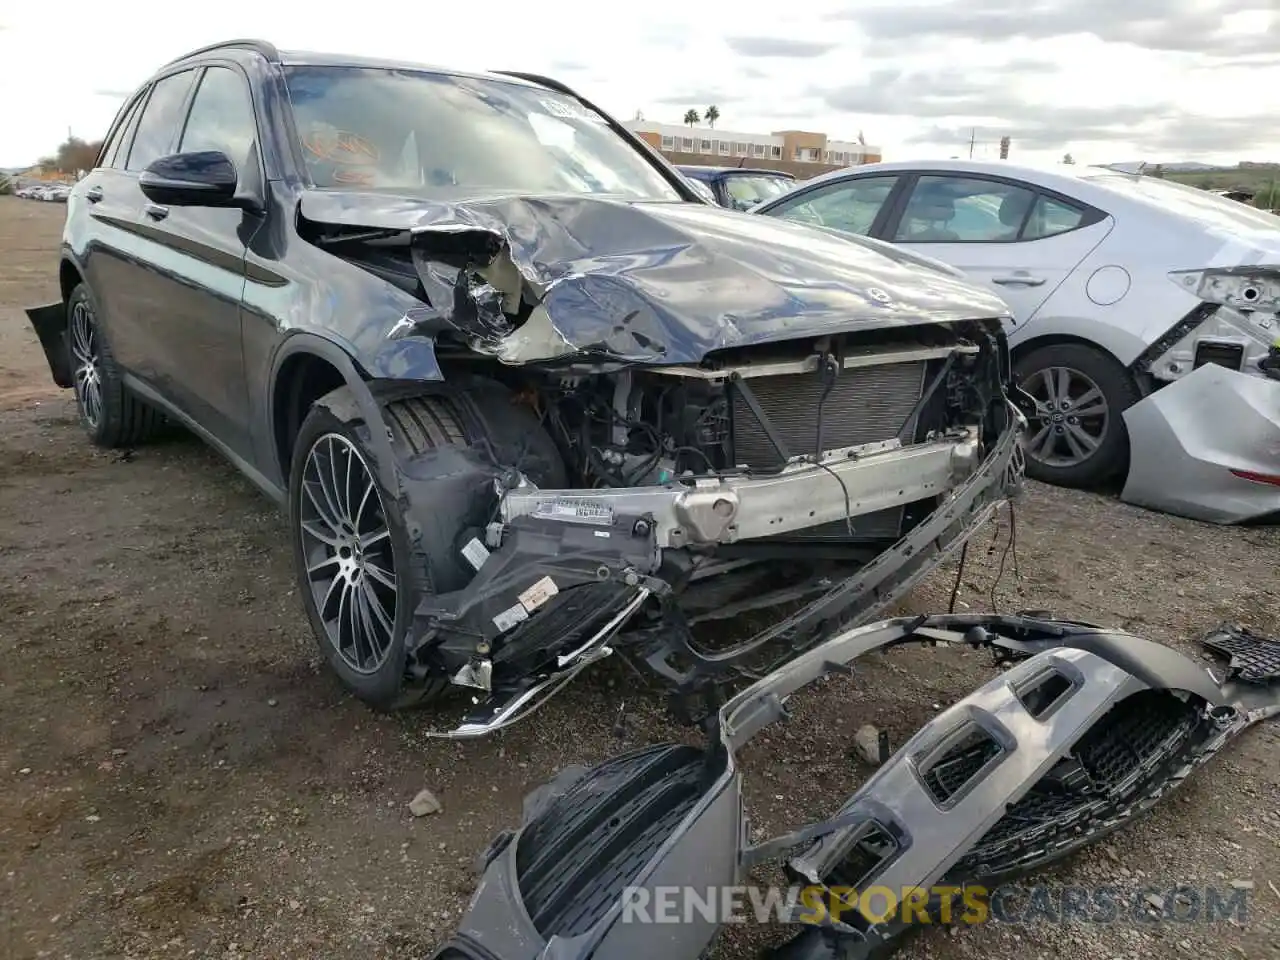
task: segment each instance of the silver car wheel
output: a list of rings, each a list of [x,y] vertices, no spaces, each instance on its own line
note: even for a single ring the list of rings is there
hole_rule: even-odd
[[[1028,376],[1022,385],[1023,389],[1035,399],[1036,415],[1030,420],[1025,449],[1027,456],[1047,466],[1060,467],[1076,466],[1090,459],[1103,443],[1110,425],[1110,411],[1104,392],[1091,378],[1072,368],[1057,366],[1038,370]]]

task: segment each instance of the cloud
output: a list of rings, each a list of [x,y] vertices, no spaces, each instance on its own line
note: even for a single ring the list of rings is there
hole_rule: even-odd
[[[835,49],[839,44],[835,42],[824,42],[774,37],[746,37],[729,37],[724,41],[730,49],[741,56],[752,57],[805,58],[820,56]]]
[[[677,95],[656,98],[653,102],[667,106],[688,107],[692,105],[697,109],[701,110],[703,105],[718,105],[744,101],[745,97],[740,95],[732,94],[710,88],[697,88]]]
[[[1093,106],[1028,100],[1012,92],[1019,87],[1010,65],[983,75],[953,67],[928,72],[884,68],[872,71],[865,81],[819,92],[829,110],[875,116],[905,116],[933,122],[904,138],[909,145],[966,144],[975,131],[984,142],[1008,135],[1020,151],[1062,151],[1082,143],[1127,143],[1145,152],[1186,154],[1243,152],[1270,136],[1271,114],[1252,116],[1193,116],[1173,100],[1144,103],[1100,102]]]
[[[909,71],[893,68],[875,69],[861,82],[830,89],[815,91],[830,109],[843,112],[887,116],[909,116],[927,119],[958,117],[997,119],[1005,122],[1032,121],[1050,124],[1077,125],[1109,120],[1109,125],[1122,126],[1168,112],[1165,105],[1128,106],[1104,102],[1095,107],[1065,106],[1031,102],[1014,94],[1020,72],[1043,73],[1043,67],[1034,63],[1020,68],[1015,62],[983,72],[958,67],[927,71]]]
[[[855,21],[873,42],[890,43],[905,41],[969,39],[990,42],[1045,39],[1076,34],[1091,34],[1106,42],[1134,44],[1152,50],[1202,53],[1223,56],[1272,52],[1280,41],[1280,18],[1276,17],[1272,0],[1049,0],[972,0],[964,3],[856,6],[837,13],[835,18]],[[1239,20],[1243,14],[1243,22],[1234,30],[1232,19]]]
[[[683,0],[653,0],[611,8],[611,31],[625,42],[600,45],[597,8],[582,0],[562,0],[552,18],[539,6],[503,0],[491,12],[504,23],[502,31],[475,30],[475,11],[465,5],[407,5],[390,32],[378,18],[302,18],[257,0],[221,0],[218,18],[170,18],[121,35],[105,46],[90,33],[49,30],[48,17],[28,3],[0,13],[0,90],[17,90],[41,76],[40,97],[8,98],[0,165],[22,165],[55,148],[69,128],[87,139],[102,136],[124,98],[166,59],[230,35],[265,36],[284,49],[328,51],[422,62],[466,70],[500,67],[557,77],[620,119],[636,115],[678,124],[685,109],[716,104],[724,114],[717,127],[754,132],[801,128],[852,141],[860,130],[892,160],[921,154],[923,143],[965,153],[973,125],[987,142],[1008,131],[1019,159],[1055,160],[1069,149],[1081,164],[1140,154],[1139,144],[1171,144],[1163,159],[1280,160],[1280,127],[1260,124],[1248,145],[1251,119],[1221,119],[1247,113],[1280,115],[1280,0],[864,0],[823,0],[770,11],[767,28],[748,15],[727,21]],[[147,20],[145,0],[113,0],[112,13],[121,23]],[[48,73],[50,62],[75,62],[78,70]],[[1046,144],[1043,157],[1033,158],[1029,143]],[[1081,136],[1098,139],[1097,157],[1085,143]]]
[[[1144,123],[1139,117],[1133,126],[1117,122],[1088,123],[1065,126],[1053,122],[1012,124],[1005,126],[932,126],[907,138],[910,145],[944,145],[960,151],[974,135],[981,144],[992,144],[1003,136],[1010,136],[1012,153],[1072,151],[1082,144],[1124,144],[1126,148],[1143,155],[1181,158],[1208,154],[1229,155],[1248,151],[1266,133],[1266,117],[1207,118],[1179,115],[1167,120]]]

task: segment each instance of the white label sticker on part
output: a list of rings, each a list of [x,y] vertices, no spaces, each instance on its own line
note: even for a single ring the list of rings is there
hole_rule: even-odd
[[[532,612],[541,606],[558,593],[558,588],[550,576],[546,576],[535,583],[517,597],[520,602],[527,611]]]
[[[505,633],[528,618],[528,613],[522,604],[518,603],[501,612],[493,618],[493,622],[500,633]]]
[[[491,553],[478,538],[473,538],[464,545],[461,552],[465,559],[478,571],[489,557]]]

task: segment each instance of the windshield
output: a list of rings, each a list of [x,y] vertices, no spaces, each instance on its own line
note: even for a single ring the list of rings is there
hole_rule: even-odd
[[[607,125],[606,119],[570,97],[518,83],[386,68],[297,66],[286,68],[286,82],[303,155],[312,184],[320,188],[382,190],[449,199],[487,195],[597,194],[648,200],[681,200],[679,193],[642,154]]]
[[[1086,174],[1085,178],[1111,189],[1159,206],[1168,211],[1203,223],[1228,229],[1280,230],[1280,217],[1237,201],[1228,199],[1203,190],[1157,177],[1104,173],[1100,174]]]
[[[730,175],[725,178],[725,186],[734,207],[743,210],[786,192],[794,185],[788,178],[763,175]]]

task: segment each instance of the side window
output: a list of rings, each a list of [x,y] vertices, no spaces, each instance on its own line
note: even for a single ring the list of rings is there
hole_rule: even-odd
[[[808,191],[769,209],[766,214],[801,222],[814,224],[854,234],[867,235],[898,179],[897,175],[865,177],[836,183]]]
[[[1085,218],[1085,211],[1073,205],[1041,195],[1033,206],[1031,214],[1024,228],[1020,239],[1025,240],[1042,239],[1073,230],[1080,226]]]
[[[257,138],[256,122],[246,81],[233,69],[222,67],[210,67],[205,72],[197,89],[178,148],[179,152],[216,150],[225,153],[240,171],[257,159],[253,153]]]
[[[1036,199],[1035,192],[1015,185],[988,180],[940,176],[920,176],[913,189],[894,237],[894,241],[911,243],[1012,242],[1017,240],[1027,215]]]
[[[157,82],[149,99],[142,111],[126,166],[131,171],[141,170],[158,158],[167,154],[175,138],[181,118],[181,111],[194,76],[194,70],[188,70],[166,77]]]
[[[127,148],[135,121],[142,105],[146,99],[145,91],[131,103],[116,129],[110,141],[104,148],[101,155],[100,167],[116,167],[127,152]]]

